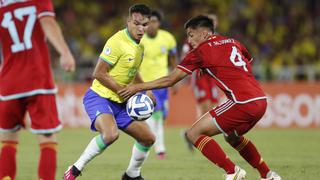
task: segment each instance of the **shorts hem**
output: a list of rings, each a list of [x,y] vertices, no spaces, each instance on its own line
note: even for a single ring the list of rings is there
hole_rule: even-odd
[[[62,129],[62,125],[61,124],[56,127],[51,129],[36,129],[30,128],[30,131],[35,134],[48,134],[55,133],[61,130]]]
[[[19,125],[16,125],[14,128],[10,129],[6,129],[0,128],[0,133],[12,133],[16,132],[22,128],[24,126]]]
[[[130,122],[129,122],[124,126],[120,128],[119,129],[123,130],[127,128],[133,121],[132,119]]]
[[[227,137],[228,135],[220,126],[216,120],[217,119],[213,117],[213,119],[212,117],[213,122],[218,129],[223,135]]]

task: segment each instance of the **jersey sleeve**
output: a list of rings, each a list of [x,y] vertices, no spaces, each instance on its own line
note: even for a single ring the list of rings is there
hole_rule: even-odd
[[[190,52],[189,52],[179,65],[176,67],[183,71],[187,73],[188,74],[192,74],[192,73],[195,69],[200,68],[201,62],[197,56],[196,55],[194,50]]]
[[[242,55],[243,54],[247,59],[250,63],[253,61],[253,58],[246,48],[241,44],[240,43]]]
[[[173,35],[169,33],[168,34],[168,43],[169,53],[170,55],[175,54],[177,54],[177,44],[175,39]]]
[[[38,18],[41,18],[47,16],[53,16],[53,17],[55,16],[54,9],[53,5],[51,0],[39,0],[35,1],[37,2],[37,14]]]
[[[99,58],[106,62],[112,66],[116,63],[122,54],[122,52],[118,41],[113,37],[111,37],[106,43],[103,49],[103,50],[100,55]]]

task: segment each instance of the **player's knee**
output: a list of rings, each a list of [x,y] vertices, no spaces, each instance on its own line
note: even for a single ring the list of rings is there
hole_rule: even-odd
[[[111,144],[116,141],[119,137],[119,131],[113,131],[111,132],[104,132],[103,131],[102,136],[105,142],[108,142],[106,143]]]
[[[142,144],[147,147],[149,147],[153,145],[155,143],[156,139],[155,135],[151,133],[152,134],[148,134],[150,135],[145,136],[141,142],[141,144]]]
[[[196,133],[190,129],[189,129],[185,131],[185,135],[188,140],[189,141],[193,143],[194,145],[194,143],[197,139],[197,138],[200,136],[196,134],[198,133]]]
[[[238,144],[240,140],[240,136],[235,133],[232,133],[227,136],[225,136],[225,140],[232,146],[234,146]]]
[[[47,133],[45,134],[42,135],[48,138],[52,137],[53,135],[53,133]]]

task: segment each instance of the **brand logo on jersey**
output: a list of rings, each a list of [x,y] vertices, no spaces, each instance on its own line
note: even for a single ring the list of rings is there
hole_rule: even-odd
[[[134,58],[129,58],[128,60],[129,62],[134,60]]]
[[[167,48],[165,46],[161,46],[161,53],[164,54],[167,52]]]
[[[107,55],[110,55],[111,51],[111,48],[110,47],[106,47],[104,52],[106,56]]]

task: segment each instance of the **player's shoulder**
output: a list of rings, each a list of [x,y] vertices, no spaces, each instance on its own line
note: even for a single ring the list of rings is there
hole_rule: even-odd
[[[111,44],[115,43],[118,44],[124,41],[125,39],[125,31],[123,30],[119,30],[119,31],[112,35],[107,39],[107,43],[110,44],[111,42]]]
[[[168,31],[163,29],[159,29],[158,31],[159,35],[165,37],[174,38],[173,34]]]

